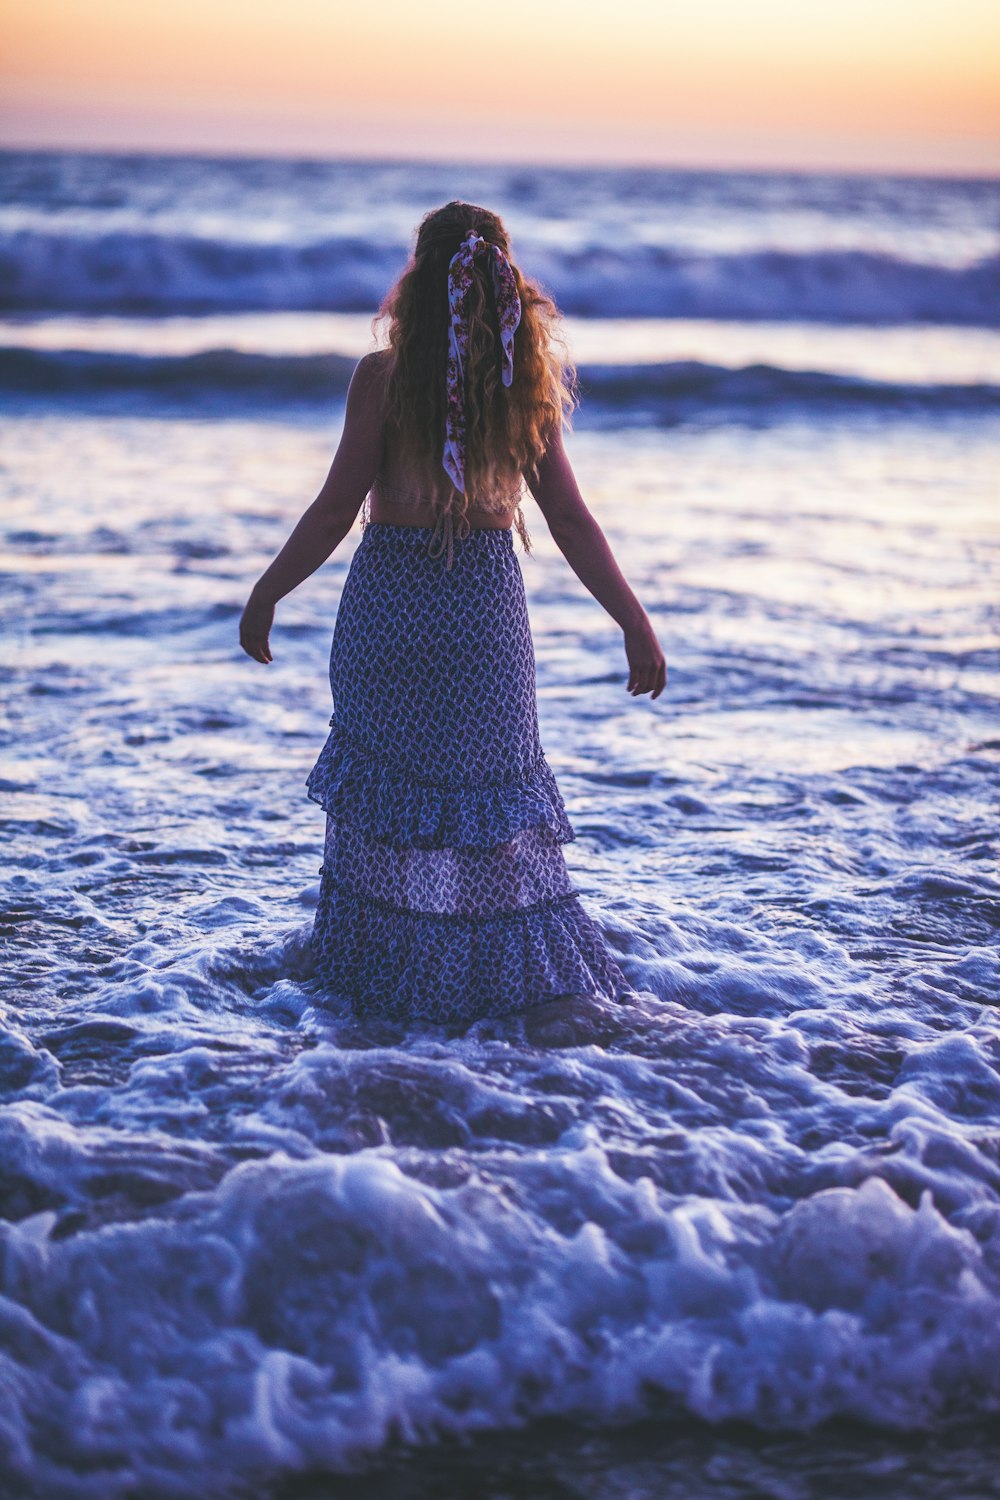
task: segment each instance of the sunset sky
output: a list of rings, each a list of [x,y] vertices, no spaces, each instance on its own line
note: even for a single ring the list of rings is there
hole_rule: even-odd
[[[435,0],[374,0],[366,6],[317,0],[1,0],[2,144],[455,158],[891,169],[983,173],[1000,171],[1000,4],[995,0],[634,0],[592,5],[576,0],[509,0],[493,5]]]

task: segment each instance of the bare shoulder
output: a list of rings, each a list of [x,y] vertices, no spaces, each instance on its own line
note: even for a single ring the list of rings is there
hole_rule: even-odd
[[[357,386],[364,391],[380,389],[384,382],[390,350],[380,349],[366,354],[358,361],[353,374],[351,384]]]
[[[347,393],[347,416],[349,424],[380,422],[383,414],[385,387],[385,351],[376,351],[361,357],[352,374]]]

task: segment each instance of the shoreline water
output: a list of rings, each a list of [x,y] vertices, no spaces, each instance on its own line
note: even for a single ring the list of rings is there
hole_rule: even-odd
[[[996,1500],[1000,1487],[991,1458],[993,1433],[988,1426],[956,1422],[950,1432],[930,1434],[889,1434],[842,1422],[804,1434],[770,1433],[739,1426],[706,1427],[676,1418],[598,1433],[566,1424],[542,1423],[534,1429],[400,1453],[378,1471],[339,1476],[320,1474],[285,1480],[266,1492],[266,1500],[454,1500],[601,1500],[608,1495],[643,1500],[801,1500],[881,1500],[888,1494],[908,1500]]]
[[[541,736],[578,835],[569,856],[573,878],[637,989],[632,1007],[567,1004],[465,1033],[361,1027],[315,985],[306,949],[323,833],[304,781],[327,733],[329,641],[357,533],[280,609],[268,670],[240,656],[235,630],[245,592],[317,489],[336,445],[340,400],[250,401],[209,376],[142,393],[118,367],[110,389],[22,392],[8,402],[1,490],[0,605],[8,632],[0,752],[4,982],[0,1054],[0,1453],[15,1486],[70,1500],[229,1493],[281,1500],[472,1495],[731,1497],[904,1493],[911,1500],[991,1494],[1000,1324],[1000,1029],[995,803],[1000,771],[996,494],[1000,421],[970,388],[946,411],[934,386],[970,386],[993,350],[989,330],[888,335],[857,325],[815,338],[818,371],[921,387],[919,401],[817,399],[697,394],[664,418],[643,406],[662,378],[646,357],[670,329],[609,327],[618,395],[585,404],[568,444],[587,499],[665,642],[671,677],[658,705],[628,698],[620,634],[566,567],[537,514],[523,568],[536,649]],[[948,216],[924,187],[879,192],[882,236]],[[717,322],[682,356],[745,371],[755,332]],[[698,224],[722,246],[764,216],[714,183]],[[153,321],[121,321],[107,358],[170,356]],[[114,212],[148,215],[151,190],[177,215],[187,200],[140,172]],[[241,328],[252,355],[280,333],[257,316]],[[851,206],[836,200],[809,232],[833,237]],[[609,188],[591,185],[592,238],[600,240]],[[309,321],[297,323],[290,353],[317,354]],[[786,324],[780,371],[809,335]],[[385,211],[409,224],[412,182]]]

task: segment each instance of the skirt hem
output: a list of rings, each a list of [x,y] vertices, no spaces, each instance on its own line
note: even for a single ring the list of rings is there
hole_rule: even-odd
[[[307,794],[331,816],[345,818],[359,825],[368,839],[398,848],[490,849],[509,842],[519,832],[529,828],[546,827],[561,844],[577,839],[553,774],[541,752],[532,765],[503,779],[448,782],[423,778],[383,757],[376,758],[333,719],[328,738],[306,783]]]
[[[582,994],[618,1001],[629,991],[628,982],[604,944],[602,935],[575,893],[485,917],[466,917],[400,910],[362,895],[324,872],[320,908],[312,939],[318,977],[335,993],[348,1000],[355,1015],[394,1020],[469,1021],[527,1010],[550,999]]]

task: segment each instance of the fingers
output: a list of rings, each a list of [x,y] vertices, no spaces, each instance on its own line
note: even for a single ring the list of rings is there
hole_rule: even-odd
[[[267,636],[252,635],[248,632],[241,630],[240,635],[240,643],[243,650],[253,659],[265,665],[270,664],[272,657]]]
[[[254,660],[265,665],[270,664],[272,657],[269,642],[270,629],[273,621],[273,609],[268,611],[253,607],[253,600],[244,610],[239,623],[239,640],[243,651]]]
[[[245,645],[243,649],[251,658],[264,665],[270,664],[272,658],[267,649],[260,645]]]
[[[662,660],[652,660],[631,667],[626,690],[633,696],[639,696],[649,692],[654,699],[660,696],[666,686],[666,663]]]

